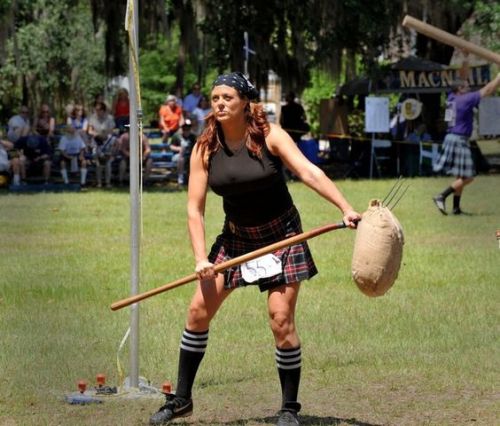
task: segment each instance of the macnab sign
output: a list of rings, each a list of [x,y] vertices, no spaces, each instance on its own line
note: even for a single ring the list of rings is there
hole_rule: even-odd
[[[389,92],[435,93],[448,90],[453,80],[458,77],[458,69],[422,70],[399,70],[393,69],[388,72],[385,77],[377,82],[377,93]],[[468,77],[468,82],[472,89],[482,87],[490,81],[490,69],[488,64],[480,66],[470,67]]]

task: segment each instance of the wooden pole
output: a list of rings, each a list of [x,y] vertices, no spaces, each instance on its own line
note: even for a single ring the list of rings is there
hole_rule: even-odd
[[[314,237],[333,230],[345,228],[347,226],[342,222],[319,227],[288,238],[229,260],[213,266],[216,273],[222,272],[230,268],[268,254],[285,247],[300,243]],[[115,311],[122,308],[150,297],[169,290],[196,280],[198,276],[194,273],[159,287],[150,290],[121,300],[116,302],[111,305],[111,310]]]
[[[500,65],[500,55],[492,51],[462,39],[438,28],[421,21],[408,15],[406,15],[403,20],[402,25],[413,29],[420,33],[445,44],[464,50],[469,53],[471,53],[488,61]]]

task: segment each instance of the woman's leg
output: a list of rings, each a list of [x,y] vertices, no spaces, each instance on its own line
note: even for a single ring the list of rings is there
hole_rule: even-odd
[[[270,325],[275,339],[276,349],[276,362],[282,390],[282,416],[289,416],[291,411],[296,416],[301,407],[297,401],[301,372],[301,353],[300,340],[295,325],[295,311],[299,288],[299,283],[288,284],[269,291],[268,300],[268,309],[270,321]]]
[[[222,303],[233,290],[224,289],[224,278],[223,274],[218,274],[216,280],[211,280],[199,281],[189,307],[187,316],[186,327],[194,331],[203,331],[208,329],[210,321],[215,315]]]
[[[295,326],[295,310],[299,289],[299,283],[292,283],[294,284],[285,285],[269,290],[268,297],[268,308],[270,323],[277,347],[286,349],[300,346],[300,341]]]
[[[224,290],[224,276],[219,274],[215,280],[209,280],[198,282],[197,287],[190,304],[188,311],[186,325],[181,341],[179,355],[177,386],[174,394],[168,394],[166,404],[150,418],[150,424],[157,425],[166,423],[175,418],[188,416],[192,413],[193,405],[191,398],[192,387],[200,364],[204,356],[208,341],[208,334],[210,322],[225,299],[233,290]]]
[[[25,177],[24,174],[25,174],[22,169],[24,169],[24,167],[21,161],[21,157],[16,157],[11,160],[11,164],[13,176],[13,185],[20,185],[21,183],[21,176],[24,180]]]
[[[111,187],[112,167],[112,163],[114,159],[115,158],[111,157],[105,160],[105,179],[106,187],[109,188]]]
[[[44,160],[43,163],[43,176],[46,184],[49,180],[50,179],[51,167],[51,161],[49,160]]]
[[[215,280],[208,280],[199,282],[188,309],[186,324],[182,337],[179,356],[178,381],[176,391],[176,395],[180,396],[187,399],[191,397],[191,391],[198,368],[204,356],[208,340],[208,335],[210,322],[215,315],[222,303],[231,291],[224,289],[224,277],[220,273]]]
[[[80,182],[82,186],[85,186],[86,184],[87,170],[87,162],[83,154],[79,156],[80,166]]]
[[[69,182],[68,173],[66,167],[66,162],[64,159],[60,161],[60,169],[61,175],[65,184],[68,184]]]
[[[182,185],[185,183],[184,178],[184,171],[185,167],[184,163],[185,163],[184,157],[184,153],[185,149],[181,147],[181,151],[179,152],[177,166],[178,185]]]
[[[96,183],[98,188],[102,187],[102,175],[103,167],[101,163],[101,161],[97,156],[96,159]]]

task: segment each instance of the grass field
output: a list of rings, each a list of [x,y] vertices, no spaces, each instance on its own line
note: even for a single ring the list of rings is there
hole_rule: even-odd
[[[303,347],[302,418],[304,425],[500,425],[499,316],[500,249],[494,233],[500,226],[500,175],[481,176],[466,191],[462,206],[471,216],[441,216],[430,197],[450,182],[444,178],[412,178],[410,189],[395,211],[404,228],[406,241],[400,277],[387,295],[371,300],[358,291],[349,274],[355,231],[338,230],[309,241],[320,274],[302,287],[298,308],[298,325]],[[118,347],[128,327],[129,309],[112,312],[108,306],[129,293],[129,193],[90,191],[86,193],[16,195],[0,194],[0,425],[143,425],[162,402],[157,398],[108,397],[101,405],[75,406],[64,403],[64,396],[76,390],[76,380],[85,379],[94,387],[96,373],[106,373],[108,385],[119,385],[117,355],[128,374],[128,348],[117,354]],[[280,400],[272,336],[267,324],[265,297],[255,287],[238,290],[229,298],[211,325],[210,343],[194,389],[195,412],[186,424],[219,425],[273,425]],[[186,192],[148,192],[143,195],[143,244],[141,264],[141,292],[192,273],[193,261],[185,223]],[[194,284],[189,284],[140,303],[140,374],[158,388],[165,379],[175,383],[179,340],[183,328],[185,312]],[[305,230],[341,219],[340,213],[298,182],[289,186],[301,214]],[[394,182],[390,180],[348,181],[337,182],[357,210],[364,211],[370,198],[383,198]],[[220,199],[210,193],[207,211],[207,241],[212,242],[223,221]]]

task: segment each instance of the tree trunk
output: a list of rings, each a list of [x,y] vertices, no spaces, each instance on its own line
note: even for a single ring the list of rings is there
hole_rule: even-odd
[[[345,75],[346,81],[349,81],[353,79],[357,76],[356,61],[356,57],[355,52],[351,51],[353,50],[348,49],[345,54]]]
[[[184,96],[184,77],[186,70],[186,60],[189,52],[191,52],[191,58],[195,60],[195,56],[194,52],[197,52],[197,42],[196,37],[193,37],[194,32],[195,19],[193,13],[192,5],[190,1],[180,0],[174,1],[175,15],[179,23],[180,30],[179,49],[179,54],[176,69],[176,96]]]

